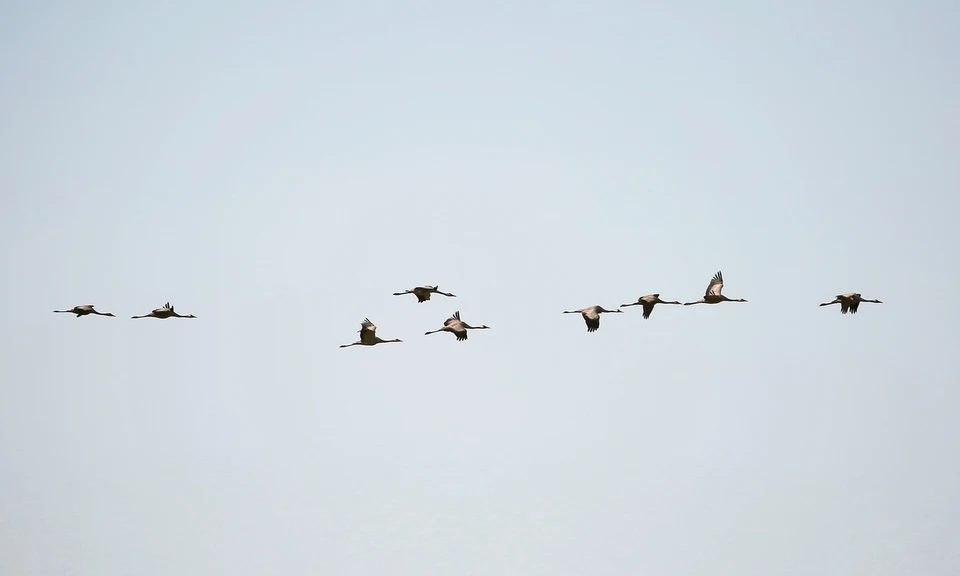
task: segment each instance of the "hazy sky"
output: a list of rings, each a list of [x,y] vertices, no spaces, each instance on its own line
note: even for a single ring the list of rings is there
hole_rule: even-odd
[[[4,273],[0,319],[0,573],[19,576],[480,576],[899,576],[960,574],[960,377],[957,282],[960,124],[960,7],[954,2],[315,2],[133,2],[6,2],[0,8],[0,251]],[[648,321],[637,307],[604,318],[596,334],[563,310],[598,304],[611,308],[655,291],[668,300],[695,301],[718,269],[741,304],[658,307]],[[491,325],[461,344],[450,334],[424,335],[457,309],[469,323]],[[816,305],[849,290],[883,300],[851,316]],[[365,316],[402,344],[348,348]],[[391,292],[433,283],[458,295],[421,304]],[[169,301],[196,320],[130,320]],[[118,318],[74,317],[50,311],[89,303]]]

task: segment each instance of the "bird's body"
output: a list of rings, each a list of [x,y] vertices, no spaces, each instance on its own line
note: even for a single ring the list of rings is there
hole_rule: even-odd
[[[71,313],[75,314],[77,318],[90,314],[103,316],[116,317],[111,313],[102,313],[95,310],[94,305],[88,304],[86,305],[79,305],[67,310],[55,310],[54,313]]]
[[[704,297],[696,301],[684,303],[684,306],[702,303],[713,304],[724,302],[747,302],[747,300],[740,298],[728,298],[722,294],[723,282],[722,272],[718,271],[713,277],[705,293]]]
[[[644,319],[648,319],[656,304],[674,304],[679,305],[682,303],[678,301],[662,301],[659,294],[649,294],[638,298],[637,302],[622,304],[621,307],[635,306],[638,305],[642,306],[643,311],[642,315]]]
[[[878,303],[883,303],[879,300],[875,299],[864,299],[860,293],[846,293],[835,296],[837,297],[833,301],[819,304],[821,307],[839,303],[841,306],[841,313],[844,314],[850,313],[855,315],[861,302]]]
[[[377,327],[367,317],[361,324],[359,340],[350,344],[340,345],[340,348],[350,347],[355,345],[372,346],[381,343],[386,343],[403,342],[399,339],[384,340],[376,335]]]
[[[432,294],[438,294],[450,297],[457,297],[453,294],[439,291],[438,286],[424,285],[426,286],[420,286],[400,292],[393,293],[393,295],[397,296],[409,294],[414,294],[418,299],[418,303],[422,303],[430,300]]]
[[[588,332],[594,332],[600,328],[600,314],[605,313],[623,313],[623,311],[618,309],[614,310],[607,310],[599,305],[594,305],[582,309],[566,311],[562,312],[565,314],[581,314],[586,324]]]
[[[132,316],[133,319],[142,318],[153,318],[164,319],[172,317],[179,318],[197,318],[192,314],[182,315],[176,312],[173,306],[168,301],[162,307],[155,309],[148,314],[140,316]]]
[[[490,329],[490,326],[482,325],[474,327],[461,320],[459,311],[455,311],[444,323],[444,326],[436,330],[426,332],[425,335],[428,335],[440,332],[448,332],[454,334],[458,342],[468,340],[468,335],[467,331],[471,329]]]

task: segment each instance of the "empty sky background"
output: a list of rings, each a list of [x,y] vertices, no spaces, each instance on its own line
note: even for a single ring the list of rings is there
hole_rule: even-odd
[[[205,2],[14,2],[0,6],[0,297],[0,573],[21,576],[364,575],[953,576],[960,571],[960,500],[957,257],[960,8],[952,2]],[[636,307],[604,318],[597,334],[563,310],[597,304],[612,308],[652,291],[683,302],[698,299],[717,269],[726,277],[725,293],[749,303],[657,308],[646,322]],[[456,309],[468,323],[492,325],[461,344],[448,334],[423,336]],[[851,316],[816,305],[849,290],[882,300]],[[402,344],[348,348],[365,316]],[[390,293],[427,282],[459,295],[422,304]],[[196,320],[129,320],[169,301]],[[74,317],[50,311],[88,303],[119,318]]]

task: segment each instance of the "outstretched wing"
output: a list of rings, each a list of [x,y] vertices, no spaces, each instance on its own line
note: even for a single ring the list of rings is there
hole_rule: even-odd
[[[586,324],[588,332],[592,332],[598,330],[600,326],[600,314],[597,312],[596,307],[590,307],[583,310],[581,314]]]
[[[705,293],[705,297],[708,297],[712,295],[716,296],[720,296],[723,286],[723,279],[722,274],[719,270],[713,277]]]
[[[600,319],[599,315],[593,317],[589,317],[585,314],[583,315],[587,328],[587,332],[593,332],[599,329],[600,325]]]
[[[644,319],[648,319],[655,306],[655,302],[644,302],[642,306],[643,313],[642,315]]]

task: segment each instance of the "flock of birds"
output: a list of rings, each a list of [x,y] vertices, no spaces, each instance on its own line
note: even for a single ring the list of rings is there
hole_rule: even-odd
[[[131,319],[146,318],[155,318],[164,319],[173,317],[178,318],[197,318],[192,314],[182,315],[176,312],[173,306],[168,302],[161,307],[153,310],[149,314],[138,316],[132,316]],[[96,310],[94,305],[88,304],[86,305],[79,305],[67,310],[54,310],[53,313],[71,313],[75,314],[77,318],[91,314],[104,316],[115,317],[114,313],[102,313]]]
[[[724,283],[722,274],[719,270],[712,278],[703,297],[693,302],[663,301],[658,293],[650,294],[639,297],[636,302],[622,304],[620,308],[631,306],[642,306],[642,317],[648,319],[657,304],[671,304],[688,306],[698,304],[717,304],[723,302],[748,302],[742,298],[730,298],[722,294]],[[443,327],[426,332],[425,335],[446,332],[453,334],[458,342],[468,340],[468,330],[491,329],[487,325],[473,326],[462,320],[458,310],[444,321]],[[879,300],[863,298],[860,293],[847,293],[837,295],[833,301],[820,303],[821,307],[840,303],[841,314],[856,314],[861,303],[883,303]],[[340,348],[355,346],[371,346],[383,343],[403,342],[396,338],[388,340],[380,338],[376,333],[377,327],[366,317],[359,331],[360,339],[352,343],[340,345]],[[600,327],[600,315],[604,313],[623,313],[621,309],[608,310],[598,304],[581,309],[564,311],[563,314],[580,314],[585,322],[588,332],[596,332]],[[430,300],[433,294],[456,298],[455,294],[440,291],[437,285],[425,285],[392,294],[398,296],[413,294],[422,303]],[[192,314],[182,315],[176,312],[173,306],[168,302],[161,307],[141,316],[134,316],[130,318],[197,318]],[[55,310],[54,313],[74,313],[77,318],[91,314],[114,317],[113,313],[102,313],[95,310],[94,305],[73,306],[70,310]]]

